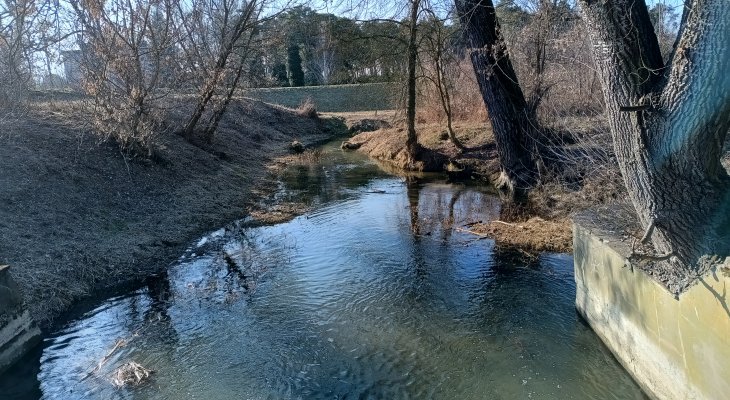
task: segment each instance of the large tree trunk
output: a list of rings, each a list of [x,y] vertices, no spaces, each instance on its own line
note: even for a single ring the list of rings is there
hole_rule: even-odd
[[[653,244],[651,252],[634,252],[635,261],[652,262],[654,271],[663,278],[669,289],[677,294],[696,281],[713,263],[706,255],[728,256],[730,244],[728,237],[729,179],[720,162],[723,146],[730,124],[730,54],[726,41],[730,34],[730,11],[725,0],[692,0],[687,3],[674,53],[666,66],[663,62],[658,43],[644,2],[633,0],[596,1],[579,0],[593,47],[594,57],[602,84],[616,154],[629,194],[645,233],[642,241]]]
[[[492,0],[456,0],[457,13],[467,38],[471,59],[483,99],[491,121],[501,167],[501,175],[497,182],[497,187],[513,196],[524,193],[536,183],[538,178],[536,139],[539,130],[534,120],[528,111],[524,95],[519,84],[508,54],[505,40],[501,33]]]

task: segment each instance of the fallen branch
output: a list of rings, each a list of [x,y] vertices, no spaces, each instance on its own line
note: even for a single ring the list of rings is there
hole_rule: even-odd
[[[631,250],[627,260],[631,261],[644,262],[644,263],[654,261],[654,262],[663,261],[667,260],[674,256],[674,250],[661,254],[652,254],[641,252],[635,250],[636,246],[636,238],[632,242]],[[649,236],[651,231],[653,229],[654,223],[652,222],[648,228],[644,236]],[[642,238],[643,241],[646,238]]]
[[[488,238],[489,236],[490,235],[482,234],[477,232],[462,228],[458,227],[454,228],[454,229],[460,232],[468,233],[471,234],[485,238]]]
[[[490,221],[494,223],[500,223],[509,226],[514,227],[520,229],[524,229],[526,228],[522,225],[518,225],[498,220],[493,220],[495,221]]]
[[[154,371],[146,368],[139,364],[133,361],[130,361],[119,368],[113,373],[112,382],[118,389],[125,386],[137,386],[149,380]]]
[[[113,348],[100,360],[96,367],[89,372],[82,380],[83,380],[94,374],[100,370],[117,350],[127,345],[128,341],[124,339],[118,339],[115,344]]]

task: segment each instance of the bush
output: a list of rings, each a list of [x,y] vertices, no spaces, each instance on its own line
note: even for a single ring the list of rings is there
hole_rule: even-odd
[[[103,140],[111,140],[118,144],[121,150],[129,155],[148,158],[152,157],[161,130],[162,120],[159,110],[149,107],[145,104],[137,105],[131,101],[116,101],[107,97],[97,96],[94,108],[93,116],[94,126],[97,132]]]
[[[450,74],[449,78],[449,93],[451,100],[452,117],[454,121],[483,122],[487,121],[487,113],[472,66],[471,62],[467,57],[456,61],[446,67]],[[438,91],[432,82],[424,80],[419,90],[417,117],[418,122],[422,123],[426,122],[430,123],[443,122],[446,118]]]
[[[311,97],[307,97],[299,106],[296,110],[298,115],[308,118],[317,118],[318,115],[315,103]]]

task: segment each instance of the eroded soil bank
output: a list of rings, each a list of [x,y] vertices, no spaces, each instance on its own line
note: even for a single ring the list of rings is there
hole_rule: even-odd
[[[247,100],[236,100],[211,145],[195,146],[173,132],[162,135],[155,161],[126,158],[113,143],[100,143],[72,101],[42,101],[33,105],[26,115],[0,120],[0,264],[9,264],[33,319],[45,324],[67,309],[73,302],[100,290],[121,285],[163,269],[180,255],[187,243],[211,229],[247,215],[272,184],[267,166],[273,158],[287,154],[291,141],[298,140],[306,145],[324,141],[343,131],[332,120],[305,118],[293,111]],[[179,103],[169,114],[168,120],[172,126],[189,114],[188,106]]]

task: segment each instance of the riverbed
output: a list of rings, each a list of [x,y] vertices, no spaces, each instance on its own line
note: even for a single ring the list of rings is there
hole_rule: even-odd
[[[500,200],[485,186],[448,182],[444,176],[396,177],[360,155],[340,152],[335,146],[325,146],[321,159],[281,171],[276,200],[306,204],[312,210],[290,221],[270,226],[256,226],[245,218],[198,239],[165,273],[148,279],[146,284],[123,293],[84,304],[46,335],[40,348],[0,379],[0,398],[5,399],[382,399],[643,399],[644,395],[591,330],[580,319],[574,309],[575,288],[572,257],[568,254],[529,255],[495,247],[494,241],[464,232],[469,223],[499,218]],[[152,380],[137,387],[116,388],[111,382],[115,369],[132,360],[153,371]]]

